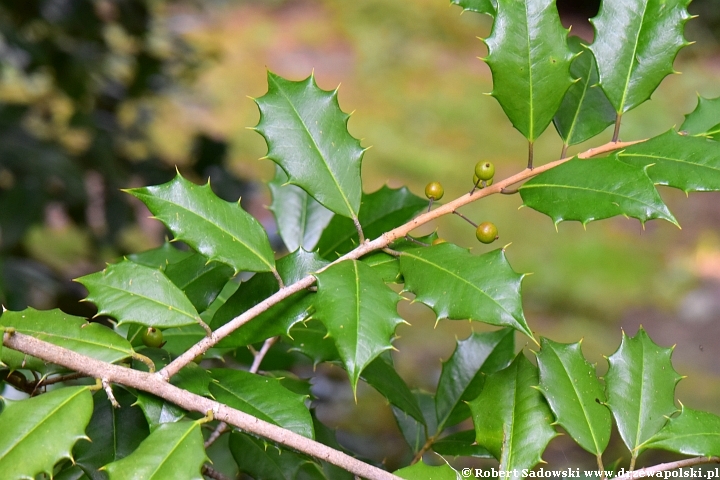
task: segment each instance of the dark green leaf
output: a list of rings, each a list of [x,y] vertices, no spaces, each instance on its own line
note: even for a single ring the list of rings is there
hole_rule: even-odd
[[[317,275],[318,291],[314,302],[315,310],[313,317],[321,321],[328,330],[328,334],[334,341],[348,374],[354,393],[359,376],[365,367],[384,351],[392,348],[390,341],[397,325],[404,321],[397,315],[397,304],[401,297],[387,286],[372,268],[356,260],[347,260],[334,265]]]
[[[720,455],[720,417],[714,414],[691,409],[683,406],[681,412],[678,416],[671,418],[663,428],[641,445],[641,449],[661,449],[687,455],[712,457]]]
[[[163,338],[166,343],[164,344],[162,348],[173,355],[177,356],[183,353],[189,348],[206,336],[206,331],[198,324],[181,327],[170,328],[163,331]]]
[[[606,158],[584,160],[575,158],[541,174],[527,182],[519,189],[525,205],[549,216],[556,225],[562,221],[578,221],[584,224],[593,221],[620,215],[636,218],[642,223],[652,219],[661,218],[677,225],[676,220],[661,199],[645,169],[621,162],[614,155]]]
[[[349,134],[346,124],[350,116],[340,110],[337,98],[337,91],[323,91],[317,85],[312,75],[304,80],[295,82],[284,79],[268,71],[268,93],[255,100],[260,110],[260,120],[255,130],[266,139],[268,147],[267,158],[280,165],[289,177],[289,183],[299,186],[324,206],[336,213],[351,218],[357,218],[362,193],[360,169],[363,152],[360,142]]]
[[[500,463],[499,470],[528,469],[533,468],[541,459],[541,455],[548,443],[556,434],[551,425],[554,419],[552,413],[539,391],[535,388],[538,384],[538,370],[527,359],[521,351],[514,361],[507,368],[488,376],[483,390],[480,396],[470,402],[475,427],[477,444],[488,449]]]
[[[507,261],[504,251],[500,249],[478,256],[471,254],[468,250],[449,243],[444,243],[433,247],[413,249],[403,252],[400,258],[400,267],[405,280],[405,289],[416,295],[416,299],[434,309],[438,319],[469,319],[495,325],[512,327],[532,338],[532,333],[527,325],[522,309],[520,287],[523,276],[514,272]]]
[[[720,123],[720,97],[712,99],[708,99],[698,95],[698,103],[694,111],[686,115],[684,121],[679,130],[690,135],[704,135],[711,131]]]
[[[232,268],[222,263],[210,262],[202,255],[197,253],[177,263],[170,263],[165,270],[165,275],[177,286],[182,290],[198,312],[205,310],[214,300],[233,275]]]
[[[334,342],[327,335],[327,328],[319,321],[311,320],[297,325],[290,329],[288,342],[293,346],[290,350],[300,352],[313,360],[313,364],[317,365],[323,362],[340,361],[340,356]]]
[[[400,279],[399,263],[397,258],[384,252],[374,252],[362,258],[361,261],[373,268],[378,275],[387,283],[397,283]]]
[[[278,227],[278,231],[288,251],[292,252],[301,247],[308,251],[313,250],[317,244],[323,231],[333,216],[333,212],[324,207],[298,186],[287,184],[288,178],[284,171],[276,165],[274,179],[268,183],[273,199],[270,209],[274,214]]]
[[[313,412],[313,418],[315,433],[315,440],[334,449],[350,454],[337,441],[335,431],[329,428],[317,419],[316,415]],[[351,473],[344,469],[335,465],[321,461],[325,474],[328,480],[355,480],[355,476]]]
[[[580,446],[589,452],[599,456],[603,453],[608,444],[611,432],[612,420],[610,412],[605,405],[605,397],[603,389],[596,375],[594,367],[586,361],[582,354],[580,342],[573,344],[563,344],[542,338],[540,350],[537,354],[538,366],[540,374],[540,390],[544,395],[557,419],[557,423],[561,425]]]
[[[272,370],[274,371],[264,371],[263,374],[268,377],[278,380],[281,385],[292,392],[307,398],[312,398],[312,395],[310,379],[303,379],[288,371]]]
[[[671,360],[672,348],[661,348],[650,339],[645,331],[641,328],[635,337],[629,337],[623,332],[621,345],[615,353],[608,358],[609,368],[605,378],[607,397],[607,404],[614,416],[622,439],[635,458],[645,448],[643,444],[661,429],[669,416],[677,410],[674,400],[675,387],[681,376],[674,370]]]
[[[171,403],[167,402],[160,398],[145,392],[139,392],[137,398],[137,404],[142,410],[151,431],[163,424],[177,422],[185,416],[186,412],[182,409]]]
[[[190,301],[180,289],[168,279],[162,271],[140,265],[126,259],[118,263],[109,265],[105,270],[81,277],[75,280],[87,287],[89,293],[87,299],[98,306],[98,315],[108,315],[117,319],[119,324],[136,323],[150,327],[167,327],[197,324],[199,319],[198,313]]]
[[[0,468],[3,478],[12,479],[35,478],[39,473],[52,474],[54,465],[62,459],[70,458],[73,445],[80,439],[86,438],[84,432],[92,416],[93,406],[92,395],[87,387],[67,387],[57,389],[42,395],[12,403],[5,408],[0,416]]]
[[[680,48],[688,44],[683,37],[684,23],[691,17],[686,9],[691,0],[604,0],[597,16],[591,20],[595,28],[595,41],[590,47],[597,60],[601,86],[618,114],[622,114],[647,100],[666,75],[673,73],[673,61]]]
[[[427,200],[416,196],[405,187],[394,189],[384,186],[371,194],[363,194],[362,203],[360,207],[359,220],[366,238],[370,239],[375,238],[392,229],[405,223],[427,208]],[[351,219],[335,215],[323,233],[318,244],[319,255],[324,258],[336,258],[338,254],[348,253],[358,245],[358,233]]]
[[[454,433],[434,442],[431,448],[437,453],[444,456],[463,456],[479,458],[493,458],[492,454],[485,448],[475,444],[476,434],[474,430],[467,430]]]
[[[451,4],[455,4],[463,8],[463,12],[466,11],[471,11],[492,16],[494,16],[496,12],[497,6],[497,0],[451,0]]]
[[[571,51],[579,55],[573,60],[570,70],[571,75],[577,80],[568,90],[554,118],[554,124],[565,145],[574,145],[587,140],[601,133],[608,126],[615,122],[616,115],[614,110],[603,90],[598,84],[598,76],[596,64],[592,51],[586,48],[578,37],[572,36],[568,40]]]
[[[213,380],[209,373],[205,369],[200,367],[195,362],[191,362],[171,378],[171,383],[178,387],[193,393],[197,395],[211,397],[211,393],[209,389],[209,385]]]
[[[451,356],[442,366],[442,371],[438,384],[436,396],[436,407],[439,429],[456,424],[470,416],[470,411],[466,402],[477,397],[482,389],[485,375],[495,372],[507,366],[514,357],[514,329],[502,329],[493,332],[479,333],[473,332],[466,340],[458,340],[456,349]]]
[[[240,271],[274,271],[274,256],[265,231],[256,219],[243,210],[238,203],[226,202],[215,195],[209,184],[199,186],[185,179],[179,173],[173,180],[165,184],[128,190],[133,195],[145,203],[154,216],[163,223],[174,234],[176,239],[186,243],[212,261],[217,261],[231,266],[236,273]]]
[[[420,451],[427,441],[428,432],[437,432],[437,421],[435,411],[435,402],[433,396],[429,393],[418,391],[414,391],[413,393],[423,415],[424,422],[419,422],[415,419],[395,406],[392,406],[393,413],[403,437],[414,454]]]
[[[140,478],[144,480],[203,480],[200,470],[207,459],[200,427],[200,421],[191,421],[173,423],[165,423],[153,431],[132,454],[118,461],[109,464],[104,467],[109,475],[110,480],[122,480]]]
[[[538,0],[530,2],[511,0],[498,0],[497,11],[491,35],[485,40],[489,53],[485,60],[492,71],[494,88],[491,94],[496,98],[513,124],[530,142],[534,142],[551,122],[572,80],[569,71],[573,56],[567,45],[567,31],[562,26],[553,0]]]
[[[271,423],[282,427],[309,438],[313,438],[313,432],[312,419],[308,410],[305,405],[306,396],[296,394],[285,388],[275,379],[256,375],[245,371],[226,369],[212,369],[209,374],[217,381],[210,384],[210,390],[214,398],[220,402]]]
[[[241,472],[249,475],[256,480],[325,480],[326,478],[322,471],[321,467],[306,456],[268,444],[261,440],[239,432],[234,432],[230,435],[229,448]]]
[[[128,255],[127,259],[139,264],[155,269],[164,270],[166,266],[172,263],[177,263],[182,261],[193,255],[193,252],[179,250],[173,246],[170,242],[166,241],[162,246],[144,252]]]
[[[426,464],[421,460],[413,465],[394,471],[395,475],[408,480],[462,480],[462,476],[448,464],[437,466],[431,466]]]
[[[651,180],[656,184],[665,185],[681,189],[686,193],[694,191],[720,191],[720,145],[705,138],[679,135],[673,129],[666,133],[642,143],[634,145],[619,153],[618,158],[623,162],[640,167],[650,166],[646,171]]]
[[[405,382],[396,371],[393,365],[380,356],[371,362],[362,372],[361,378],[371,385],[393,405],[413,417],[417,420],[424,423],[423,415],[415,397]]]

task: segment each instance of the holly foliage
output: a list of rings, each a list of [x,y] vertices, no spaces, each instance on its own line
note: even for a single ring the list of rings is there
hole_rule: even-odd
[[[165,184],[126,190],[142,202],[184,248],[171,244],[112,262],[105,270],[78,278],[100,313],[114,319],[111,327],[55,311],[4,311],[0,319],[3,338],[1,378],[31,398],[5,402],[0,418],[0,472],[8,478],[176,478],[215,478],[205,447],[230,430],[224,441],[214,444],[237,462],[237,470],[257,479],[411,478],[417,480],[459,477],[451,457],[496,458],[500,470],[534,469],[560,426],[602,466],[614,423],[629,453],[633,467],[639,454],[652,448],[701,457],[720,455],[720,417],[683,406],[674,397],[680,376],[671,365],[672,349],[660,347],[642,330],[623,338],[603,379],[583,355],[581,343],[565,344],[535,336],[522,305],[522,273],[515,272],[503,248],[479,254],[431,236],[412,238],[413,228],[526,179],[519,191],[525,205],[559,222],[588,222],[621,215],[645,222],[659,219],[678,224],[655,186],[664,185],[691,192],[720,190],[720,99],[703,99],[679,129],[631,145],[610,143],[592,153],[523,171],[513,181],[494,179],[476,184],[479,190],[436,208],[405,188],[363,192],[361,178],[363,147],[347,130],[348,114],[341,110],[336,91],[321,91],[312,75],[297,82],[268,71],[268,93],[256,100],[261,118],[255,129],[267,141],[269,159],[277,164],[271,205],[286,249],[274,253],[263,226],[237,203],[220,200],[209,183],[200,187],[179,174]],[[683,35],[688,0],[604,0],[595,23],[596,41],[586,46],[562,27],[553,0],[455,0],[465,10],[491,15],[494,22],[486,56],[496,85],[492,92],[514,126],[532,143],[553,121],[564,147],[593,138],[614,122],[618,133],[622,114],[646,101],[671,68],[674,57],[687,43]],[[415,461],[389,476],[371,465],[364,471],[313,450],[318,445],[342,452],[333,432],[316,417],[310,380],[286,371],[264,371],[262,361],[268,350],[305,354],[314,364],[331,363],[345,369],[353,393],[363,381],[386,398]],[[466,320],[492,328],[460,340],[443,366],[434,394],[413,390],[396,371],[391,351],[400,316],[397,303],[411,298],[433,310],[439,321]],[[141,337],[147,326],[162,330],[164,342],[157,348],[144,348]],[[32,349],[31,337],[65,349],[63,354]],[[274,438],[253,424],[280,427],[285,434]],[[72,384],[83,376],[99,378],[98,386]],[[226,417],[229,426],[214,417],[230,410],[242,417]],[[252,419],[239,429],[236,418]]]

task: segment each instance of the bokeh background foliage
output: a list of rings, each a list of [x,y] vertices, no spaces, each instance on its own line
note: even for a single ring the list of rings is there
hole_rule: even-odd
[[[77,303],[86,293],[69,279],[100,269],[106,261],[161,244],[166,234],[159,223],[147,219],[145,208],[118,189],[166,182],[176,169],[198,182],[210,177],[214,191],[227,200],[237,200],[263,223],[279,249],[264,181],[273,178],[272,162],[256,160],[267,151],[263,138],[245,128],[258,122],[257,106],[247,96],[260,97],[266,92],[266,69],[295,80],[313,72],[320,87],[330,90],[342,83],[339,96],[343,111],[356,111],[349,121],[350,132],[370,148],[362,164],[366,190],[407,185],[418,194],[427,181],[441,180],[450,198],[470,189],[473,164],[483,157],[496,162],[499,178],[523,168],[526,149],[523,137],[510,126],[496,101],[482,94],[492,89],[489,68],[475,57],[487,54],[480,37],[488,35],[491,20],[437,0],[357,0],[171,1],[149,0],[0,0],[0,302],[10,309],[60,307],[72,314],[93,315],[88,306]],[[605,368],[601,353],[610,354],[620,342],[619,327],[633,334],[641,322],[658,344],[678,344],[674,358],[677,370],[690,377],[679,384],[678,397],[717,412],[719,346],[707,340],[720,334],[720,196],[713,192],[688,197],[665,188],[662,195],[682,223],[682,232],[667,222],[649,222],[644,231],[636,221],[616,219],[590,224],[587,233],[579,224],[560,224],[558,233],[547,218],[520,206],[519,197],[494,196],[467,209],[476,221],[494,221],[515,270],[534,273],[524,281],[525,310],[537,332],[567,343],[586,335],[585,354]],[[699,43],[682,51],[674,66],[684,74],[668,77],[650,101],[623,117],[623,140],[654,136],[683,121],[682,114],[695,108],[695,91],[706,97],[720,96],[720,11],[717,0],[695,0],[689,10],[701,17],[688,23],[687,37]],[[341,428],[340,436],[350,446],[378,460],[407,456],[390,412],[378,395],[361,386],[357,405],[341,373],[329,367],[314,381],[323,420]],[[440,373],[439,358],[448,358],[457,338],[467,338],[472,327],[464,322],[434,322],[425,306],[402,304],[400,308],[413,327],[400,326],[395,364],[411,386],[431,389]],[[597,12],[596,4],[558,1],[564,24],[589,41],[594,33],[586,20]],[[470,228],[457,218],[447,218],[435,225],[446,239],[479,249]],[[562,143],[550,129],[536,143],[536,162],[558,158]],[[549,451],[558,466],[587,460],[559,439]],[[276,362],[288,361],[278,352]]]

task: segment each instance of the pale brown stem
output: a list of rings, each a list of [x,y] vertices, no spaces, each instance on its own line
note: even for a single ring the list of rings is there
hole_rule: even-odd
[[[612,138],[612,142],[618,142],[620,129],[621,124],[622,114],[617,114],[616,119],[613,136]]]

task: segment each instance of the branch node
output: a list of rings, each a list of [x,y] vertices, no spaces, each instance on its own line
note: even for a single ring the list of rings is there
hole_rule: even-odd
[[[101,381],[102,386],[106,393],[109,400],[114,408],[120,408],[120,405],[115,398],[112,390],[110,382],[105,378],[102,378]]]

